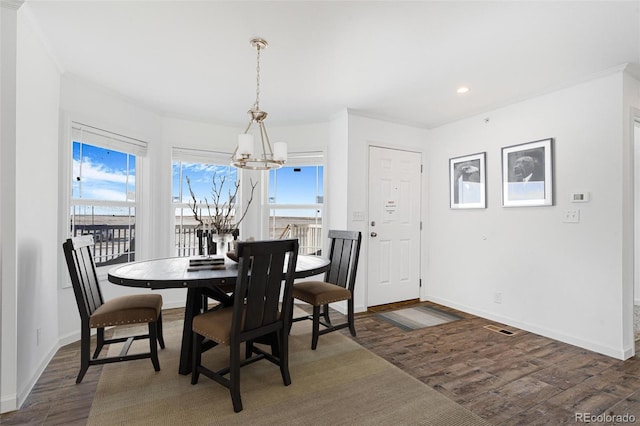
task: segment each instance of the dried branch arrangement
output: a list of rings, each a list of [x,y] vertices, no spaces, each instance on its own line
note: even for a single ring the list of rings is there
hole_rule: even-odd
[[[236,211],[237,196],[240,185],[240,180],[237,180],[234,185],[230,185],[227,194],[223,194],[223,190],[226,180],[226,176],[219,176],[215,172],[212,178],[212,186],[211,191],[212,199],[212,203],[205,197],[206,212],[202,212],[197,199],[191,187],[190,181],[188,175],[186,178],[191,197],[190,207],[196,220],[204,230],[211,229],[217,234],[231,234],[237,231],[239,225],[246,215],[249,207],[253,201],[254,193],[257,184],[250,180],[251,190],[251,195],[239,219],[237,218]],[[223,198],[224,195],[228,196]]]

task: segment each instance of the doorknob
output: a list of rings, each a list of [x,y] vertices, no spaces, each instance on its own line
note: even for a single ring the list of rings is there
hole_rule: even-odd
[[[375,232],[371,232],[370,236],[373,237],[377,237],[377,233]]]

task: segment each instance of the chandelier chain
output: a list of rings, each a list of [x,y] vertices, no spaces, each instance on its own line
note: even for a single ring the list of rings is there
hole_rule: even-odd
[[[257,54],[256,73],[256,93],[255,110],[259,110],[259,106],[260,84],[260,53],[261,49],[259,45],[256,46],[257,50]]]

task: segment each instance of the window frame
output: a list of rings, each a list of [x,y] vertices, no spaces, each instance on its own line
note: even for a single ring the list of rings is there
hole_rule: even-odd
[[[78,204],[72,199],[73,163],[73,143],[78,142],[135,156],[135,202],[96,200],[91,201],[90,205],[100,205],[133,207],[135,211],[135,234],[137,241],[135,252],[137,260],[144,257],[144,244],[140,243],[146,238],[145,227],[145,212],[142,201],[145,183],[143,178],[148,148],[148,142],[124,135],[116,130],[104,130],[112,126],[101,125],[101,127],[87,124],[82,121],[69,118],[67,114],[62,113],[61,120],[65,123],[62,127],[60,142],[61,146],[59,157],[59,163],[62,169],[59,175],[59,184],[61,201],[59,210],[61,218],[59,232],[62,242],[71,236],[69,225],[72,219],[71,210],[72,206]],[[68,277],[64,256],[60,255],[61,262],[64,266],[62,269],[60,282],[63,289],[72,286]],[[106,279],[107,272],[113,265],[103,265],[96,268],[100,280]]]
[[[177,252],[176,237],[177,233],[175,231],[177,225],[176,218],[176,209],[181,208],[190,210],[189,203],[184,201],[176,202],[173,199],[173,166],[175,162],[179,161],[183,163],[196,163],[220,166],[230,166],[231,153],[209,150],[198,149],[175,146],[171,148],[171,184],[169,189],[170,193],[171,217],[171,228],[173,228],[173,232],[171,240],[171,256],[189,256],[189,254],[181,254]],[[243,200],[241,196],[242,190],[238,194],[240,198],[236,208],[242,211],[243,205]],[[185,199],[181,184],[179,195],[181,200]],[[240,169],[236,178],[241,179]]]
[[[328,232],[325,228],[327,219],[326,214],[325,194],[326,182],[326,174],[325,153],[321,151],[303,152],[289,153],[287,162],[283,167],[293,168],[296,167],[321,166],[323,171],[322,175],[323,203],[296,204],[286,203],[288,204],[271,203],[269,190],[271,185],[271,176],[269,172],[268,177],[269,181],[266,187],[266,195],[265,193],[267,216],[267,230],[269,237],[271,233],[272,212],[275,210],[320,210],[321,214],[321,224],[320,251],[324,253],[326,244],[325,237]]]

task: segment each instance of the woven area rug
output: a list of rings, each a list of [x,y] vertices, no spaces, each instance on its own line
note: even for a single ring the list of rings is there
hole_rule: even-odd
[[[376,314],[377,317],[400,328],[405,331],[420,329],[426,327],[438,325],[461,319],[458,315],[443,311],[436,308],[424,306],[416,307],[402,309]]]
[[[89,425],[188,425],[231,424],[254,425],[260,424],[285,425],[303,424],[324,425],[398,425],[406,424],[445,425],[486,425],[487,423],[466,409],[427,386],[338,332],[321,336],[317,351],[310,350],[310,328],[306,321],[294,324],[290,342],[290,369],[293,383],[289,386],[283,385],[278,367],[264,360],[241,368],[241,391],[244,410],[238,414],[233,412],[230,396],[227,389],[202,375],[197,385],[190,385],[190,376],[178,375],[179,344],[182,325],[179,321],[165,324],[165,339],[167,347],[159,353],[161,371],[155,373],[149,359],[104,365],[88,420]],[[202,360],[205,365],[224,365],[228,356],[228,348],[218,347],[205,353]],[[118,348],[114,345],[109,352],[114,353]]]

